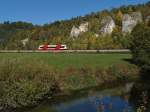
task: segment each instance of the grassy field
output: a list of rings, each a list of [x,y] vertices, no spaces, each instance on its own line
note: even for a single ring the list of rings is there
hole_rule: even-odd
[[[70,53],[66,54],[62,53],[0,53],[0,89],[1,87],[0,96],[0,108],[4,110],[16,108],[20,108],[25,106],[29,106],[33,105],[38,104],[38,101],[54,96],[52,95],[66,94],[70,94],[91,88],[100,87],[100,88],[113,87],[119,85],[128,81],[133,81],[137,79],[139,75],[139,70],[137,66],[129,63],[126,59],[131,59],[131,54],[102,54]]]
[[[131,55],[129,54],[96,54],[92,53],[94,54],[80,53],[70,53],[66,54],[62,53],[0,53],[0,58],[1,60],[6,59],[10,60],[12,59],[16,59],[31,60],[31,62],[33,58],[38,60],[45,61],[43,62],[58,69],[63,69],[69,67],[81,67],[85,66],[90,67],[106,67],[115,64],[128,64],[128,62],[124,60],[126,59],[130,59],[131,57]]]

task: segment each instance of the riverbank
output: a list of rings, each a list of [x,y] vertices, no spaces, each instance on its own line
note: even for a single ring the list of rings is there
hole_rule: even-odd
[[[128,99],[130,95],[130,93],[129,93],[132,87],[133,83],[131,82],[128,83],[120,83],[119,88],[117,85],[114,87],[113,88],[110,86],[106,88],[102,87],[93,87],[85,90],[81,90],[77,92],[72,93],[74,94],[66,95],[56,96],[49,100],[47,100],[38,105],[33,107],[23,108],[16,111],[14,112],[57,112],[61,111],[66,112],[79,112],[82,110],[86,110],[86,112],[97,112],[98,107],[101,105],[100,102],[103,102],[105,106],[105,110],[107,109],[109,104],[113,104],[112,105],[111,111],[112,110],[116,109],[116,111],[121,108],[123,112],[125,108],[121,105],[126,105],[131,106],[130,103],[131,102],[126,102]],[[128,111],[132,109],[127,107],[126,108]],[[118,100],[118,99],[120,99],[119,103]],[[114,105],[118,105],[117,107]],[[114,101],[116,102],[111,102]]]
[[[108,54],[110,55],[102,54],[103,55],[97,54],[75,54],[70,56],[62,54],[56,55],[52,54],[42,55],[38,59],[36,54],[1,54],[0,56],[2,60],[0,63],[0,81],[1,85],[0,100],[0,105],[1,109],[6,110],[13,108],[20,108],[35,105],[39,103],[45,99],[50,99],[54,96],[60,95],[71,94],[74,92],[78,92],[81,90],[95,87],[99,86],[100,87],[108,87],[109,85],[114,86],[119,85],[120,83],[129,81],[137,79],[139,71],[138,67],[134,65],[127,62],[124,62],[124,58],[127,59],[126,55],[127,56],[131,56],[126,54]],[[62,69],[56,66],[63,61],[68,63],[65,65],[63,64],[61,65]],[[56,64],[50,64],[52,60]],[[81,63],[81,66],[78,66],[77,62]],[[67,62],[67,61],[72,59],[73,61]],[[107,65],[104,64],[103,62],[107,62]],[[61,59],[62,61],[58,61],[57,59]],[[70,66],[70,64],[74,64],[74,66]],[[119,55],[121,57],[115,57]],[[47,59],[43,61],[46,57]],[[45,61],[49,60],[50,62]],[[41,59],[41,57],[45,57]]]

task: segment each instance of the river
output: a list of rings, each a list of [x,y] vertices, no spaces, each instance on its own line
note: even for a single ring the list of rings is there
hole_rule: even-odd
[[[67,98],[63,98],[63,100],[59,101],[58,100],[54,103],[50,103],[50,101],[42,104],[35,108],[24,111],[25,112],[134,112],[133,109],[133,108],[129,101],[129,94],[127,93],[131,87],[132,84],[126,84],[125,87],[119,87],[111,89],[107,89],[99,91],[89,90],[87,93],[87,94],[82,97],[77,98],[73,98],[74,96],[70,99],[66,97]]]

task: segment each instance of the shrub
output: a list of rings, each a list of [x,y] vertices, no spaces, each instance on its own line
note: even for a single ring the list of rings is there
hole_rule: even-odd
[[[146,79],[148,77],[150,77],[149,75],[150,69],[150,27],[147,26],[143,24],[138,24],[134,29],[132,33],[133,38],[132,39],[131,49],[133,57],[134,62],[141,67],[142,72],[145,72],[142,74],[146,75]]]
[[[77,90],[85,88],[87,88],[91,87],[96,86],[96,81],[93,75],[91,74],[93,74],[92,71],[93,71],[92,68],[88,67],[84,67],[78,68],[68,67],[70,68],[65,69],[62,74],[59,75],[59,83],[62,90]]]
[[[118,80],[126,81],[130,79],[132,80],[133,79],[137,78],[139,73],[139,68],[135,65],[129,65],[121,64],[117,64],[115,65],[114,65],[110,67],[109,68],[109,74],[111,74],[111,75],[116,77]]]
[[[63,73],[59,75],[59,85],[62,91],[63,90],[77,90],[81,89],[86,88],[103,85],[104,84],[108,85],[109,84],[117,81],[121,81],[125,82],[127,81],[136,79],[138,76],[139,70],[137,66],[135,65],[115,64],[117,65],[113,65],[107,68],[98,67],[94,69],[91,67],[86,67],[76,68],[70,67],[66,69],[65,69]]]
[[[16,108],[24,106],[27,106],[35,104],[40,100],[44,98],[45,95],[53,95],[57,89],[54,89],[54,87],[59,87],[55,84],[57,84],[56,80],[54,76],[55,73],[54,70],[40,61],[35,59],[32,59],[32,61],[27,61],[29,60],[24,61],[20,59],[21,60],[2,60],[0,63],[0,83],[1,87],[0,96],[0,107],[4,109],[9,108]]]
[[[93,87],[104,85],[113,86],[113,83],[117,81],[121,81],[125,78],[127,79],[132,78],[130,79],[135,79],[135,75],[137,77],[138,72],[138,68],[136,66],[130,65],[114,65],[107,68],[98,67],[96,68],[91,67],[87,66],[79,68],[77,68],[69,67],[62,71],[57,71],[48,65],[36,59],[30,59],[26,58],[26,60],[19,58],[21,59],[1,60],[0,65],[0,89],[1,87],[0,95],[0,109],[17,108],[18,108],[26,106],[31,106],[46,98],[52,97],[53,95],[61,90],[65,92],[65,91],[78,90]]]

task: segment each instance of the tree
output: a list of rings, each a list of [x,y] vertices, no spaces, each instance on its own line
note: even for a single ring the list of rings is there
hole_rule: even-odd
[[[133,57],[134,62],[141,67],[141,69],[144,74],[144,75],[148,75],[150,72],[150,27],[147,26],[143,24],[138,24],[134,29],[132,33],[132,38],[131,49]]]
[[[123,14],[120,9],[115,16],[114,18],[117,25],[121,26],[122,24],[122,20]]]
[[[133,57],[134,62],[141,68],[141,76],[139,80],[135,83],[131,91],[131,95],[130,98],[131,102],[136,106],[134,107],[138,107],[137,111],[138,110],[142,112],[149,112],[150,108],[150,80],[149,82],[150,76],[150,27],[144,24],[138,24],[134,29],[132,33],[132,40],[131,49]]]

